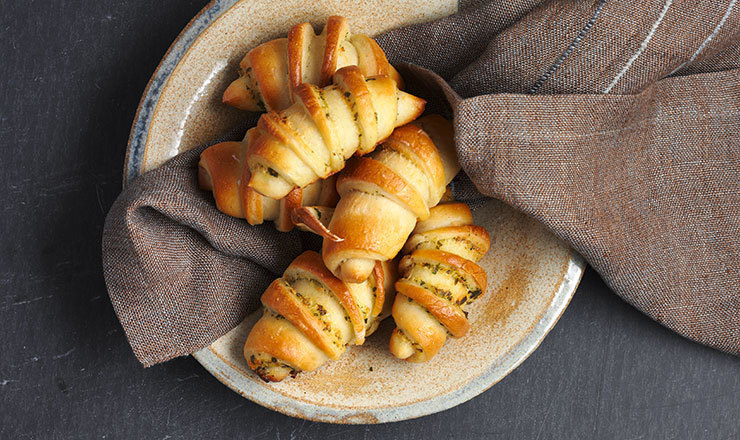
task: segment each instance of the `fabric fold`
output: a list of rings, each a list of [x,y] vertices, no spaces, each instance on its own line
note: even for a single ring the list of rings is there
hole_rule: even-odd
[[[206,346],[236,326],[247,313],[259,308],[259,295],[305,247],[297,232],[279,233],[271,225],[251,226],[243,220],[226,216],[219,212],[206,193],[197,188],[197,162],[202,148],[181,154],[157,169],[147,172],[133,180],[115,202],[106,218],[102,251],[105,279],[112,303],[137,358],[146,366],[191,353]]]
[[[581,253],[617,294],[655,320],[682,335],[730,353],[740,354],[740,296],[735,292],[740,283],[737,239],[740,235],[740,155],[738,151],[740,135],[740,76],[736,70],[663,79],[636,95],[485,95],[460,101],[454,114],[461,165],[481,193],[501,200],[535,217]]]

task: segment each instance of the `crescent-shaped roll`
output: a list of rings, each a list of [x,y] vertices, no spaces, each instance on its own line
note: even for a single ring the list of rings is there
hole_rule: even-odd
[[[393,297],[393,286],[397,277],[394,265],[390,262],[376,264],[371,277],[364,282],[357,284],[347,284],[334,277],[322,263],[320,255],[312,251],[306,251],[292,262],[281,277],[270,284],[260,299],[264,307],[263,315],[249,332],[244,348],[244,356],[250,368],[266,381],[281,381],[289,374],[293,376],[301,371],[314,371],[328,361],[337,359],[349,344],[362,345],[367,336],[376,330],[380,320],[388,316]]]
[[[424,100],[399,90],[395,82],[389,76],[377,76],[365,78],[357,66],[348,66],[337,71],[334,76],[334,85],[323,88],[304,83],[295,90],[296,102],[285,110],[263,114],[259,119],[255,139],[251,142],[247,162],[251,175],[249,186],[263,195],[276,199],[283,198],[296,187],[301,188],[337,172],[343,168],[347,159],[356,153],[362,155],[373,151],[377,145],[389,136],[395,128],[416,119],[423,111],[425,104]]]
[[[469,329],[467,313],[462,309],[485,292],[487,281],[486,273],[477,263],[489,249],[490,239],[486,230],[482,227],[474,225],[470,209],[463,203],[450,203],[432,207],[430,218],[419,222],[403,250],[404,256],[399,265],[400,278],[395,285],[397,294],[391,311],[397,327],[391,335],[390,350],[394,356],[413,362],[424,362],[432,358],[444,344],[448,336],[455,338],[463,337]]]
[[[377,261],[390,260],[397,255],[413,230],[418,220],[429,218],[431,208],[439,203],[445,191],[446,185],[460,169],[454,152],[453,131],[450,122],[437,115],[429,115],[399,128],[375,151],[370,156],[353,158],[337,179],[337,188],[340,198],[328,227],[331,233],[344,239],[340,241],[324,239],[322,252],[325,264],[336,276],[347,282],[360,282],[368,277]]]
[[[246,219],[252,226],[268,221],[274,221],[276,228],[285,232],[291,230],[294,225],[291,215],[295,208],[310,205],[317,205],[323,207],[333,207],[338,199],[334,176],[313,183],[304,188],[296,188],[279,200],[265,197],[247,186],[250,176],[246,161],[248,145],[256,130],[250,129],[242,142],[222,142],[209,147],[201,153],[199,164],[199,185],[201,189],[212,191],[218,209],[228,215]]]
[[[396,70],[389,64],[383,51],[374,40],[364,35],[351,35],[348,22],[344,17],[330,16],[321,34],[316,36],[310,23],[301,23],[292,27],[287,38],[281,38],[269,41],[249,51],[240,63],[240,76],[228,86],[223,95],[223,102],[239,109],[251,111],[278,111],[289,107],[293,102],[293,93],[303,82],[323,87],[329,85],[333,74],[342,67],[352,65],[358,66],[364,76],[386,75],[392,78],[402,88],[402,79]]]

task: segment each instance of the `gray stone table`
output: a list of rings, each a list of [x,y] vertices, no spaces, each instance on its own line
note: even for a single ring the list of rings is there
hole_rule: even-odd
[[[204,6],[205,0],[128,0],[27,1],[5,0],[0,6],[0,170],[0,438],[155,438],[352,438],[397,439],[454,438],[593,439],[740,438],[740,359],[691,343],[652,322],[610,292],[595,272],[589,269],[569,308],[539,349],[507,378],[480,396],[449,411],[405,422],[376,426],[336,426],[293,419],[255,405],[224,387],[189,356],[144,370],[133,357],[107,297],[101,271],[100,240],[104,216],[121,187],[122,165],[129,129],[141,94],[164,52],[188,21]]]

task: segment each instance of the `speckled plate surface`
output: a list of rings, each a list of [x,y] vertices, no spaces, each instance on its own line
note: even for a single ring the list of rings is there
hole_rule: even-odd
[[[403,420],[441,411],[470,399],[492,386],[527,358],[554,325],[572,297],[583,271],[584,260],[535,221],[493,200],[475,210],[475,220],[491,232],[492,249],[480,263],[488,274],[489,286],[485,295],[470,307],[471,332],[462,339],[449,341],[437,356],[425,364],[412,364],[394,359],[386,349],[392,325],[388,320],[362,347],[350,347],[343,357],[313,373],[301,373],[297,378],[267,385],[249,371],[241,351],[248,332],[260,313],[249,316],[242,324],[193,356],[219,380],[243,396],[262,405],[293,416],[335,423],[377,423]],[[243,114],[220,103],[221,91],[236,77],[236,65],[249,48],[269,39],[285,35],[292,24],[305,21],[322,24],[330,14],[347,16],[353,32],[372,34],[407,23],[426,21],[456,12],[456,0],[372,0],[363,2],[288,0],[277,3],[265,0],[219,0],[209,3],[174,42],[152,78],[143,97],[132,129],[124,170],[125,180],[155,167],[180,152],[210,142],[237,124]]]

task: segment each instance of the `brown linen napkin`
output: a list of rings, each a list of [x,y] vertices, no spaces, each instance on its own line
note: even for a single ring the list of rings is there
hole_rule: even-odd
[[[207,345],[236,326],[248,312],[259,306],[259,292],[265,289],[303,249],[300,236],[293,232],[284,234],[277,231],[269,224],[253,227],[244,221],[221,214],[208,194],[197,188],[197,163],[203,147],[179,155],[164,165],[133,180],[115,202],[106,219],[103,242],[103,265],[107,287],[115,310],[138,359],[146,366],[191,353]]]
[[[498,198],[537,218],[581,253],[617,294],[657,321],[691,339],[734,354],[740,354],[740,251],[740,9],[735,0],[702,2],[673,0],[621,2],[591,1],[515,1],[463,2],[458,15],[386,33],[377,39],[392,61],[414,63],[402,70],[411,88],[430,100],[430,107],[448,110],[454,118],[458,151],[463,168],[481,193]],[[303,248],[302,234],[277,234],[270,225],[255,228],[217,212],[209,195],[195,189],[197,155],[186,152],[161,168],[135,179],[117,200],[107,218],[103,242],[104,269],[110,296],[137,357],[146,366],[201,349],[237,324],[247,311],[255,309],[261,289]],[[470,193],[458,182],[457,194]]]

